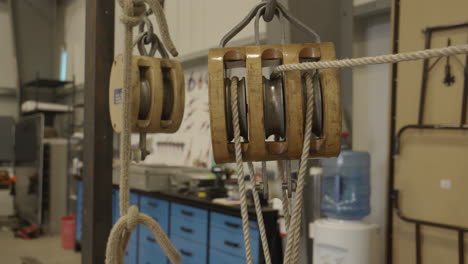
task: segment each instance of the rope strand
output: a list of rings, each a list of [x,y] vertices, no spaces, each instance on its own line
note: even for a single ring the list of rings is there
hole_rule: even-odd
[[[312,132],[313,99],[314,94],[313,91],[313,80],[309,72],[304,74],[306,79],[307,101],[306,116],[305,123],[306,121],[302,153],[300,161],[298,177],[296,190],[291,220],[288,232],[288,236],[284,261],[285,264],[294,263],[292,264],[298,263],[299,249],[300,225],[302,218],[303,193],[307,164],[310,148],[310,143]]]
[[[368,65],[382,64],[423,59],[427,59],[435,57],[443,57],[468,53],[468,43],[463,45],[449,46],[448,47],[422,50],[386,55],[371,57],[366,57],[349,59],[345,59],[329,61],[308,62],[295,64],[286,64],[278,66],[273,70],[273,75],[277,75],[282,72],[298,70],[303,71],[308,70],[332,68],[340,68],[361,66]]]
[[[255,211],[257,216],[257,220],[259,228],[261,241],[265,259],[265,263],[267,264],[271,264],[271,259],[270,255],[268,242],[267,238],[266,233],[260,201],[258,193],[256,189],[255,170],[252,162],[248,162],[248,165],[250,173],[250,179],[252,187],[252,194],[254,199]],[[265,181],[265,179],[266,175],[263,175]]]
[[[241,138],[240,128],[239,121],[239,114],[237,100],[238,102],[238,95],[237,91],[238,81],[239,81],[237,77],[233,77],[231,81],[231,98],[232,120],[234,131],[234,136],[235,156],[237,167],[238,183],[240,196],[241,212],[243,232],[244,238],[244,242],[246,257],[246,264],[252,264],[253,262],[249,228],[248,217],[247,199],[246,195],[245,184],[245,178],[244,174],[242,157]]]
[[[150,230],[166,255],[171,262],[177,264],[181,263],[181,255],[172,244],[167,236],[156,221],[150,216],[140,213],[137,206],[131,206],[129,209],[129,197],[130,193],[129,184],[129,171],[131,156],[131,108],[132,102],[130,98],[132,88],[131,83],[132,71],[133,29],[141,20],[141,16],[146,10],[145,2],[149,4],[155,13],[163,36],[163,42],[172,44],[167,28],[163,11],[158,0],[118,0],[123,10],[121,21],[125,28],[124,39],[123,70],[122,105],[122,121],[123,125],[121,135],[120,155],[121,165],[120,170],[119,197],[120,217],[112,229],[107,242],[105,263],[110,264],[123,263],[125,253],[132,231],[141,223]],[[171,50],[177,52],[173,46]]]

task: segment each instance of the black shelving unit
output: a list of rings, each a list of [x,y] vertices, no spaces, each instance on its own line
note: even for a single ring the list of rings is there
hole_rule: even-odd
[[[75,124],[75,109],[84,107],[83,102],[77,103],[76,100],[76,92],[77,92],[74,78],[71,80],[60,80],[48,78],[41,78],[39,74],[37,74],[35,79],[25,83],[20,87],[19,96],[19,116],[26,116],[38,113],[43,113],[45,118],[44,123],[45,126],[53,126],[55,118],[58,115],[67,114],[67,124],[63,135],[67,140],[67,152],[68,156],[67,161],[67,212],[73,211],[70,202],[71,193],[74,187],[71,170],[72,160],[72,147],[71,140],[73,135],[76,130],[83,127],[82,124]],[[68,109],[61,111],[60,110],[54,111],[40,110],[38,106],[41,101],[41,95],[45,94],[46,100],[43,102],[52,103],[59,103],[60,96],[69,88],[71,89],[71,100],[67,103]],[[34,111],[22,112],[22,104],[28,100],[33,100],[36,104]]]

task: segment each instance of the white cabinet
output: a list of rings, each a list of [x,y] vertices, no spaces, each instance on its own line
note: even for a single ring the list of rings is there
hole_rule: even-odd
[[[222,37],[238,23],[251,9],[258,2],[250,0],[238,0],[234,1],[230,0],[171,0],[165,2],[166,15],[172,37],[181,56],[189,56],[192,54],[198,54],[218,45]],[[246,43],[248,42],[253,43],[254,39],[254,21],[244,30],[239,33],[234,40],[239,40]],[[265,34],[266,30],[265,23],[260,23],[260,32]]]

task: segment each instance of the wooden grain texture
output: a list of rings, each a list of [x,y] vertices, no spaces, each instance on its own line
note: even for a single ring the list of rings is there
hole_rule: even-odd
[[[286,137],[285,141],[279,142],[266,142],[264,128],[264,109],[262,75],[262,59],[281,59],[283,64],[299,63],[301,59],[326,60],[331,60],[335,58],[335,49],[333,43],[325,43],[317,44],[306,44],[276,45],[236,47],[210,49],[208,64],[209,83],[210,117],[213,149],[215,161],[221,163],[234,161],[233,144],[228,142],[227,138],[225,106],[231,102],[225,102],[225,88],[224,79],[231,76],[225,76],[225,61],[245,61],[247,94],[248,102],[248,140],[242,143],[244,161],[250,161],[293,159],[297,159],[301,156],[302,144],[304,137],[304,115],[303,84],[300,71],[292,71],[282,74],[285,99]],[[312,140],[311,144],[312,148],[309,157],[329,157],[338,155],[340,150],[341,134],[341,104],[338,72],[334,69],[321,70],[319,76],[322,87],[323,110],[324,120],[324,134],[323,138]]]
[[[394,187],[400,191],[400,206],[403,213],[410,218],[468,227],[468,212],[465,208],[468,201],[468,179],[467,175],[468,167],[466,160],[468,153],[468,134],[462,131],[420,130],[408,130],[401,139],[400,155],[394,159]],[[425,40],[422,30],[426,27],[454,24],[467,21],[468,1],[464,0],[401,0],[400,7],[398,44],[400,52],[423,49]],[[453,56],[450,63],[457,82],[449,87],[443,85],[445,58],[429,73],[426,98],[424,124],[435,124],[458,125],[460,119],[463,76],[455,57],[464,62],[465,56]],[[397,72],[396,109],[395,121],[397,131],[405,125],[417,123],[423,61],[399,63]],[[423,264],[458,263],[457,232],[427,227],[421,227],[421,256]],[[404,222],[395,215],[393,210],[393,264],[407,264],[416,263],[415,232],[414,224]],[[461,29],[438,33],[434,33],[431,46],[437,48],[446,46],[448,37],[450,37],[453,45],[467,43],[468,29]],[[440,181],[450,182],[452,186],[443,188]],[[468,246],[465,247],[465,263],[468,263]],[[468,236],[465,234],[465,246],[468,243]],[[436,59],[431,59],[429,63],[433,63]]]
[[[185,102],[185,91],[183,71],[181,65],[178,61],[171,59],[164,59],[141,56],[132,56],[132,92],[131,96],[132,104],[132,117],[131,124],[132,132],[161,133],[173,133],[178,130],[182,121],[183,117]],[[109,88],[109,106],[112,125],[116,132],[122,131],[122,122],[121,118],[122,110],[122,102],[117,99],[119,91],[123,86],[123,76],[122,72],[123,66],[123,58],[120,54],[114,61],[111,73]],[[150,85],[151,93],[151,105],[147,119],[143,120],[138,118],[138,113],[140,102],[140,90],[141,84],[140,77],[141,71],[145,71],[145,76]],[[167,77],[170,81],[170,88],[173,92],[173,104],[170,119],[166,120],[162,120],[163,105],[167,95],[164,94],[163,69],[168,71]]]

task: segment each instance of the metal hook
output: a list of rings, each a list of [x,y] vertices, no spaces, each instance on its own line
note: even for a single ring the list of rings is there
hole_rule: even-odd
[[[256,5],[247,15],[244,19],[243,19],[232,29],[222,38],[220,42],[219,47],[223,48],[227,43],[241,31],[249,24],[251,20],[257,16],[257,14],[261,8],[266,6],[270,2],[263,1]],[[292,15],[282,4],[277,2],[276,5],[276,10],[279,10],[286,19],[293,25],[301,29],[304,33],[309,34],[314,38],[314,42],[319,43],[321,42],[320,37],[316,32],[304,24]]]
[[[276,7],[277,1],[275,0],[264,0],[267,2],[266,6],[266,10],[264,14],[263,13],[263,18],[265,22],[269,22],[272,21],[272,20],[275,15],[276,11]]]
[[[142,21],[139,26],[139,31],[140,33],[136,41],[140,54],[144,56],[149,56],[153,57],[158,50],[162,58],[170,58],[163,44],[157,35],[153,31],[153,26],[151,21],[146,14],[142,17]],[[152,44],[149,52],[145,49],[145,44]],[[147,31],[144,31],[145,26],[147,27]]]
[[[259,21],[260,16],[264,15],[266,12],[267,7],[264,6],[259,9],[256,15],[255,21],[254,22],[255,24],[254,29],[255,41],[256,45],[260,45],[260,38]],[[277,16],[280,23],[282,27],[282,34],[281,43],[283,46],[286,42],[285,25],[284,25],[282,13],[277,10],[275,10],[275,15]]]
[[[220,42],[219,47],[223,48],[229,41],[247,26],[250,22],[256,15],[258,11],[261,7],[266,5],[266,2],[262,2],[254,6],[254,7],[247,15],[247,16],[243,19],[233,28],[222,38]]]
[[[320,43],[321,41],[320,36],[312,29],[299,20],[291,14],[289,10],[284,7],[281,3],[277,3],[277,5],[278,9],[282,12],[283,16],[292,24],[303,31],[305,33],[310,35],[314,38],[316,43]]]

